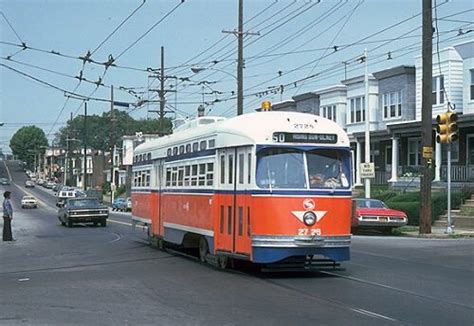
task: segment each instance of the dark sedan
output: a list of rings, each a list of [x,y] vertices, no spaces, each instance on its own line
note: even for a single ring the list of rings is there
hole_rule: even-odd
[[[71,228],[74,223],[93,223],[95,227],[100,223],[104,228],[106,225],[109,212],[106,206],[100,204],[96,198],[71,198],[66,200],[66,204],[58,210],[58,218],[62,225],[66,225]]]

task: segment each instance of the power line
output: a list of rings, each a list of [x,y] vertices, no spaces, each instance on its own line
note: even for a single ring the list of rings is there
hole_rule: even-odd
[[[21,43],[25,43],[23,41],[12,25],[9,21],[5,15],[3,11],[0,11],[1,14],[7,23],[18,39]]]
[[[130,14],[108,35],[91,53],[92,56],[108,39],[116,33],[118,29],[126,23],[141,7],[145,4],[146,0],[142,0],[142,3]]]
[[[162,22],[176,10],[186,1],[184,0],[180,0],[180,2],[170,11],[166,14],[154,24],[144,33],[136,40],[133,42],[117,56],[114,60],[115,61],[127,52],[134,46],[142,39],[147,35],[156,27]]]

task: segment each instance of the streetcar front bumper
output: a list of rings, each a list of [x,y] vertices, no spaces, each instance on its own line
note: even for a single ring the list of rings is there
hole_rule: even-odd
[[[289,257],[313,255],[320,255],[334,261],[342,261],[349,260],[350,256],[349,248],[351,240],[351,235],[331,236],[279,236],[257,235],[252,237],[252,241],[253,261],[259,263],[268,263],[280,261]]]

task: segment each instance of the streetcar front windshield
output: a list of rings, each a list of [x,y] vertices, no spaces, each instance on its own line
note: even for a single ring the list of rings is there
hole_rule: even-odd
[[[258,153],[256,177],[257,186],[261,188],[270,189],[310,189],[327,188],[331,189],[346,188],[350,187],[348,170],[350,159],[350,153],[345,151],[320,149],[308,151],[292,148],[266,148]]]

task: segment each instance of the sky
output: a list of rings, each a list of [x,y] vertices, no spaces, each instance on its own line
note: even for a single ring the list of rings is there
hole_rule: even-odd
[[[238,0],[67,0],[0,0],[0,124],[0,148],[7,153],[10,138],[20,127],[32,125],[42,128],[50,141],[70,117],[84,113],[83,99],[88,98],[88,114],[101,114],[110,109],[111,85],[114,89],[114,101],[129,103],[128,107],[115,107],[128,113],[135,118],[156,118],[158,81],[152,69],[160,68],[160,47],[164,47],[166,103],[167,117],[178,119],[195,116],[198,105],[206,106],[206,114],[231,117],[236,115],[236,79],[237,37],[224,31],[236,31],[238,19]],[[295,95],[320,89],[339,83],[343,80],[363,74],[364,66],[360,59],[367,48],[369,73],[400,65],[414,65],[416,56],[421,55],[421,0],[244,0],[244,40],[244,112],[253,112],[265,99],[274,103],[290,99]],[[436,12],[440,49],[474,39],[474,22],[474,0],[433,0]],[[90,50],[92,62],[82,61]],[[191,67],[205,69],[198,73],[192,72]],[[112,58],[114,66],[105,67]]]

